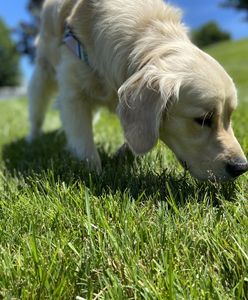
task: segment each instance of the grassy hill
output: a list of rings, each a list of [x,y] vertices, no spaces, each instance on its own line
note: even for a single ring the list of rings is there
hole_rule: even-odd
[[[29,147],[23,139],[27,133],[27,104],[24,100],[0,102],[0,299],[76,299],[76,295],[88,299],[161,299],[248,299],[248,201],[248,174],[233,183],[222,185],[197,182],[184,173],[172,154],[161,144],[149,154],[133,163],[115,161],[113,156],[123,139],[117,119],[104,110],[101,119],[95,126],[96,139],[104,167],[102,176],[90,175],[78,161],[73,160],[64,150],[65,138],[59,130],[58,113],[51,110],[45,124],[46,131],[42,138]],[[240,91],[240,105],[234,116],[235,131],[247,155],[248,151],[247,124],[248,120],[248,40],[219,44],[206,50],[218,59],[232,75]]]
[[[244,39],[238,41],[226,42],[220,43],[206,49],[207,52],[215,58],[222,64],[233,79],[236,85],[238,91],[239,101],[239,106],[233,117],[235,131],[239,139],[244,139],[245,146],[247,143],[247,127],[248,117],[247,113],[248,109],[248,39]]]
[[[237,85],[240,92],[240,96],[241,100],[248,101],[248,38],[243,40],[236,41],[230,42],[224,42],[213,46],[206,49],[208,53],[217,59],[225,68],[234,80]]]

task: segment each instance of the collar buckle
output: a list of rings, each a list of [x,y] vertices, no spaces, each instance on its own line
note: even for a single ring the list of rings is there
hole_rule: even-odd
[[[87,53],[84,46],[75,35],[73,32],[73,30],[68,26],[70,25],[66,24],[63,38],[63,42],[71,52],[81,60],[85,62],[88,66],[90,66],[88,54]]]

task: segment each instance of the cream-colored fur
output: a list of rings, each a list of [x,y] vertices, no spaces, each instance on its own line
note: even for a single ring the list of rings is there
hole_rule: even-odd
[[[150,150],[156,143],[159,138],[169,146],[184,166],[188,168],[192,175],[200,179],[212,179],[223,180],[231,177],[226,170],[226,164],[235,161],[245,162],[245,157],[232,131],[230,117],[237,104],[237,96],[233,82],[224,70],[215,60],[192,44],[188,37],[186,28],[182,25],[180,11],[166,4],[161,0],[46,0],[44,5],[40,32],[37,42],[37,50],[36,67],[29,86],[30,112],[31,127],[29,141],[33,140],[40,132],[46,109],[52,94],[58,89],[59,94],[58,98],[63,126],[66,134],[69,148],[71,152],[90,166],[100,172],[101,168],[101,161],[94,142],[92,131],[92,109],[98,105],[106,105],[111,109],[116,108],[122,125],[127,143],[135,154],[143,154]],[[84,45],[89,57],[90,66],[80,60],[62,43],[65,21],[69,24],[77,37]],[[206,126],[205,121],[211,113],[211,126]],[[199,117],[203,119],[202,127],[199,123]]]

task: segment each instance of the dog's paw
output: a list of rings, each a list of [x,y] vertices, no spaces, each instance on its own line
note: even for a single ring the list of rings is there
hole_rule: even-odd
[[[93,171],[96,172],[99,176],[102,172],[102,166],[101,161],[99,156],[99,159],[85,158],[87,159],[83,160],[87,167],[90,171]]]
[[[93,171],[99,174],[102,172],[102,166],[100,157],[98,152],[96,148],[94,149],[87,149],[87,151],[83,151],[70,146],[71,145],[67,145],[66,148],[66,150],[70,152],[75,158],[83,162],[87,168],[91,171]]]
[[[135,155],[133,153],[130,149],[127,143],[124,143],[117,151],[114,156],[114,160],[115,159],[119,161],[125,161],[130,163],[134,163],[133,162],[135,158]]]
[[[28,136],[27,135],[25,139],[26,141],[26,142],[30,144],[40,136],[41,135],[40,131],[39,133],[33,133],[31,132]]]

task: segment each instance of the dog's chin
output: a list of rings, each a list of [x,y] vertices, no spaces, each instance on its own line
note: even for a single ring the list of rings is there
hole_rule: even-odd
[[[236,178],[235,176],[235,178],[231,176],[226,172],[223,169],[223,172],[219,174],[216,174],[211,170],[196,171],[191,167],[189,163],[184,160],[180,159],[179,160],[179,161],[184,170],[189,172],[191,176],[199,181],[203,181],[201,182],[208,181],[214,183],[223,183],[231,180],[235,180]]]
[[[209,181],[207,182],[216,183],[223,183],[232,180],[236,179],[227,174],[219,175],[213,174],[210,170],[208,173],[208,170],[206,175],[201,175],[195,174],[192,172],[190,173],[191,175],[192,176],[199,181],[204,182]]]
[[[223,172],[223,173],[216,174],[211,170],[206,170],[199,174],[200,173],[195,172],[192,170],[188,169],[192,177],[193,177],[199,181],[207,181],[213,183],[222,183],[234,180],[236,179],[224,171]]]

